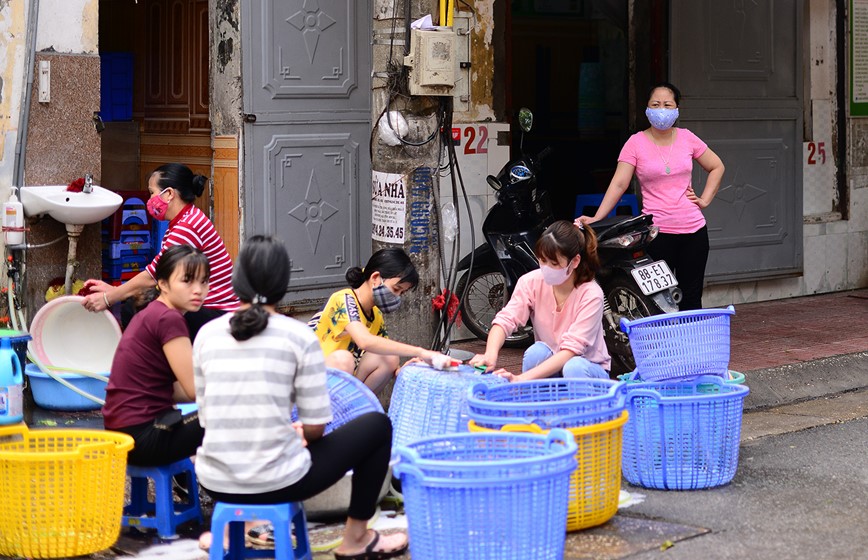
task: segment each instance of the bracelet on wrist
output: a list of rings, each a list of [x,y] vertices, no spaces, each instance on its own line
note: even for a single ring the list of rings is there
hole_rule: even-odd
[[[108,299],[106,292],[103,292],[103,297],[107,308],[111,307],[111,305]]]

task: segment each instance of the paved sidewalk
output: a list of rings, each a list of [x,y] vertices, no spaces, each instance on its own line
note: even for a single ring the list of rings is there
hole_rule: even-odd
[[[735,305],[736,312],[731,325],[731,347],[730,370],[746,372],[808,362],[823,358],[868,351],[868,289]],[[522,349],[503,349],[499,365],[517,373],[521,368]],[[453,342],[452,347],[477,353],[484,352],[484,341],[473,339]]]

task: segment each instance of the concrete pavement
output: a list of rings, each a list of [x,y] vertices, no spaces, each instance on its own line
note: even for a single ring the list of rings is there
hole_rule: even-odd
[[[865,459],[868,418],[868,290],[738,306],[733,326],[731,368],[745,373],[751,392],[745,403],[739,469],[729,486],[697,491],[657,491],[621,484],[629,493],[645,495],[643,501],[623,510],[603,526],[567,534],[565,559],[668,558],[675,559],[868,558],[868,463]],[[97,559],[136,554],[153,541],[125,536],[114,549],[92,557]],[[189,542],[176,544],[163,558],[204,558]],[[60,416],[60,425],[98,420],[98,416],[83,413],[75,417]],[[521,350],[507,350],[502,357],[520,365]],[[468,341],[453,346],[472,350],[480,342]],[[189,529],[184,536],[188,539],[199,533]],[[331,558],[330,554],[318,554],[316,558]]]

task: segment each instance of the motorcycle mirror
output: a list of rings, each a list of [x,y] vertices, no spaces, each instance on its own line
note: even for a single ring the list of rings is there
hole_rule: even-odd
[[[487,175],[486,179],[488,183],[492,188],[496,190],[501,190],[502,186],[499,181],[496,177],[492,175]]]
[[[533,114],[531,110],[523,106],[519,111],[518,117],[520,128],[526,133],[530,131],[532,127],[533,123]]]

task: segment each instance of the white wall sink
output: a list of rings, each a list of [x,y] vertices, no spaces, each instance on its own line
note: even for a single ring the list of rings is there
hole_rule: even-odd
[[[94,184],[91,193],[77,192],[67,192],[67,185],[51,185],[49,186],[30,186],[21,188],[20,198],[26,216],[30,217],[47,214],[59,222],[70,225],[85,225],[99,222],[112,214],[121,206],[123,199],[118,194]]]

